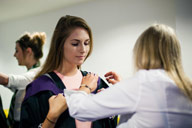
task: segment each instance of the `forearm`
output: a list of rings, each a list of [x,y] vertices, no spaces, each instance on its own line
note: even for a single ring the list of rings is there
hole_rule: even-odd
[[[65,92],[65,96],[67,100],[68,109],[71,116],[81,121],[92,121],[97,120],[98,116],[98,112],[99,114],[100,112],[101,111],[97,112],[92,111],[92,108],[96,106],[98,106],[94,104],[91,99],[86,96],[91,95],[93,94],[89,94],[85,91],[75,91],[67,90],[67,89],[63,92]],[[96,110],[98,110],[97,108]],[[100,113],[99,115],[101,115]]]
[[[0,84],[5,85],[3,86],[7,86],[9,79],[8,75],[1,73],[0,74]]]
[[[72,91],[65,89],[64,91],[70,115],[75,118],[81,121],[92,121],[120,114],[125,113],[131,113],[134,111],[133,108],[137,108],[135,106],[137,102],[135,99],[137,99],[138,93],[136,90],[130,92],[130,98],[128,91],[124,91],[126,90],[130,90],[125,88],[128,86],[115,85],[115,86],[109,88],[97,94],[88,94],[84,92],[80,91]],[[134,100],[131,98],[134,97]]]

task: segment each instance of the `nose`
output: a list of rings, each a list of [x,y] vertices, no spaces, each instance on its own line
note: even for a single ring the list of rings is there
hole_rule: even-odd
[[[16,57],[16,51],[13,56]]]
[[[83,43],[80,47],[80,52],[84,53],[86,51],[86,47]]]

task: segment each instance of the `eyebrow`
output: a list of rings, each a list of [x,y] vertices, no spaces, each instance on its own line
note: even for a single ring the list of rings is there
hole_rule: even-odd
[[[69,40],[72,41],[81,41],[78,39],[71,39],[73,40]],[[86,39],[86,41],[90,41],[90,39]]]
[[[72,41],[81,41],[77,39],[71,39],[73,40],[69,40]]]

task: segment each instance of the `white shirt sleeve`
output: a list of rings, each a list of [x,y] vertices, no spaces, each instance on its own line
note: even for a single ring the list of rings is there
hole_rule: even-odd
[[[21,75],[11,75],[13,74],[8,75],[9,78],[7,87],[13,90],[16,89],[25,89],[28,84],[33,81],[34,78],[37,73],[40,69],[40,67],[32,69],[25,73]]]
[[[93,121],[99,119],[116,115],[121,114],[129,113],[130,114],[135,112],[138,103],[140,99],[140,90],[138,87],[139,85],[136,80],[132,79],[133,80],[127,80],[120,82],[115,85],[111,86],[103,91],[96,94],[88,94],[82,91],[73,91],[65,89],[64,92],[69,110],[70,115],[75,118],[81,121]]]

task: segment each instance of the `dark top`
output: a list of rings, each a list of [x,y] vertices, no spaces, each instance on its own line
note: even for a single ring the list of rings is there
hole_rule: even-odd
[[[20,127],[23,128],[37,128],[40,123],[43,123],[48,113],[49,107],[49,105],[48,100],[51,96],[56,95],[59,93],[63,93],[63,89],[65,89],[65,86],[61,80],[53,71],[49,73],[41,76],[28,85],[26,89],[26,95],[22,104],[21,113],[21,118]],[[63,113],[61,114],[57,121],[55,128],[74,128],[76,127],[74,118],[70,117],[68,110],[68,109]],[[106,118],[104,119],[103,119],[92,122],[92,128],[115,128],[116,126],[116,119]],[[102,79],[99,79],[96,91],[94,92],[96,93],[98,89],[105,88],[109,87],[108,86]],[[82,75],[85,76],[88,72],[82,71]]]

